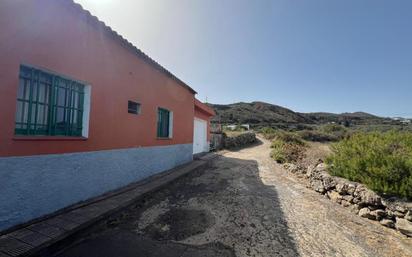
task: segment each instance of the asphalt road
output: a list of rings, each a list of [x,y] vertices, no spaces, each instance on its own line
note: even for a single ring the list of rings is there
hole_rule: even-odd
[[[155,256],[203,256],[243,256],[371,256],[412,257],[412,239],[408,239],[397,232],[355,215],[348,210],[311,190],[289,175],[269,158],[270,144],[263,140],[261,144],[238,151],[224,153],[213,161],[206,167],[198,169],[145,199],[136,203],[127,210],[106,221],[84,235],[75,243],[56,255],[60,257],[95,257],[114,256],[118,257]]]

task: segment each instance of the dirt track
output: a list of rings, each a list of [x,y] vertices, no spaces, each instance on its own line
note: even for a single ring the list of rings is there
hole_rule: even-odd
[[[108,221],[91,235],[87,236],[83,242],[69,249],[59,256],[110,256],[111,251],[116,253],[116,249],[122,249],[117,256],[285,256],[402,256],[412,256],[412,239],[408,239],[397,232],[365,219],[360,218],[322,196],[308,189],[303,185],[287,175],[282,169],[269,158],[269,143],[265,141],[261,144],[239,151],[227,152],[212,161],[208,167],[199,169],[132,207],[127,211]]]

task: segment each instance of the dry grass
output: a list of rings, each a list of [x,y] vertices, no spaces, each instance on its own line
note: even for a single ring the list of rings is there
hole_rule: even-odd
[[[225,131],[226,136],[229,137],[235,137],[245,133],[246,133],[248,132],[238,131]]]
[[[332,154],[331,145],[330,143],[309,142],[307,143],[308,147],[306,148],[305,157],[301,160],[301,164],[305,167],[316,164],[320,160],[321,160],[325,161],[327,157],[331,155]]]

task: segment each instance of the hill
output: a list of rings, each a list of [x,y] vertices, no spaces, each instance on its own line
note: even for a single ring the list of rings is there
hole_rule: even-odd
[[[246,103],[241,102],[237,103],[225,105],[211,105],[216,112],[215,120],[221,122],[219,123],[227,124],[231,123],[236,124],[246,123],[253,124],[261,124],[284,123],[292,124],[305,123],[313,123],[312,121],[303,115],[283,107],[262,102],[258,102]]]
[[[245,123],[257,126],[290,125],[312,125],[330,123],[332,122],[344,124],[362,125],[377,124],[382,124],[390,122],[390,119],[383,118],[363,112],[346,113],[338,114],[322,112],[316,113],[303,113],[295,112],[289,109],[280,106],[262,102],[255,102],[247,103],[241,102],[237,103],[224,105],[218,104],[209,104],[216,112],[216,116],[214,117],[214,121],[224,124],[241,124]]]
[[[348,122],[352,124],[364,125],[371,124],[379,124],[384,123],[389,121],[388,119],[380,117],[367,113],[363,112],[345,113],[340,114],[328,113],[324,113],[321,112],[317,113],[305,113],[301,115],[303,115],[311,120],[316,123],[320,123],[321,124],[334,122],[337,123],[343,123]]]

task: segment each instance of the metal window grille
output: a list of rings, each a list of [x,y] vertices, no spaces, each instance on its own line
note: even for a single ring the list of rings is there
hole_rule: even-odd
[[[19,135],[78,136],[82,136],[82,126],[84,99],[84,85],[78,82],[38,69],[21,65],[20,68],[15,125],[15,134]]]
[[[165,109],[159,108],[158,111],[158,121],[157,136],[160,138],[168,138],[169,136],[169,129],[170,117],[170,113],[169,111]]]

